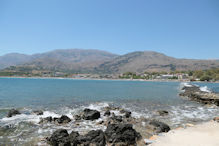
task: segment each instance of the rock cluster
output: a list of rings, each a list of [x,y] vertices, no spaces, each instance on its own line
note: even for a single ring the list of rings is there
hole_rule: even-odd
[[[21,114],[18,110],[15,109],[11,109],[8,113],[7,117],[10,117]]]
[[[181,89],[185,92],[183,92],[178,95],[187,97],[191,100],[192,100],[205,104],[214,104],[218,106],[219,106],[219,95],[215,93],[213,93],[201,91],[199,86],[190,85],[192,86],[190,88],[190,86],[188,87],[186,86]]]
[[[54,132],[51,136],[46,138],[49,145],[56,146],[78,146],[76,145],[87,146],[91,145],[100,146],[110,145],[113,146],[131,146],[138,145],[143,141],[142,137],[146,135],[143,133],[149,133],[148,137],[149,136],[156,135],[163,132],[167,132],[171,129],[168,125],[162,122],[154,120],[150,120],[143,118],[136,118],[132,117],[132,113],[129,111],[121,108],[115,107],[106,107],[102,112],[95,110],[86,108],[80,113],[74,116],[74,120],[63,114],[60,118],[54,117],[47,117],[40,120],[39,124],[46,124],[48,123],[53,124],[67,126],[65,124],[71,124],[80,125],[80,122],[84,122],[84,120],[89,120],[98,125],[103,125],[101,126],[106,128],[102,129],[88,131],[86,134],[81,135],[72,128],[69,133],[66,129],[59,129]],[[15,109],[9,110],[8,117],[10,117],[21,113]],[[44,111],[33,111],[33,114],[42,115]],[[162,111],[161,114],[168,114],[166,111]],[[102,120],[97,120],[102,116]],[[143,126],[142,123],[146,123]]]
[[[71,120],[68,116],[64,115],[63,115],[59,118],[53,118],[50,116],[51,117],[42,118],[39,123],[40,124],[44,124],[53,122],[57,124],[66,124],[70,122]]]

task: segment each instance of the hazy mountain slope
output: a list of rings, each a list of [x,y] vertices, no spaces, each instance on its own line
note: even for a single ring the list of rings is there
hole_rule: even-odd
[[[29,60],[23,60],[21,65],[20,63],[18,67],[17,68],[17,69],[22,68],[31,68],[39,70],[50,70],[60,71],[81,72],[87,72],[93,70],[93,69],[106,61],[108,61],[116,57],[117,57],[117,55],[103,51],[97,50],[92,50],[72,49],[64,49],[62,50],[57,50],[40,54],[33,54],[35,55],[28,56]],[[16,63],[12,63],[7,66],[8,65],[4,65],[3,67],[7,67],[17,65]],[[1,62],[0,60],[0,64],[4,64]],[[22,59],[23,58],[19,59],[22,60]]]
[[[19,65],[27,62],[31,60],[31,56],[23,54],[13,53],[9,53],[11,54],[7,54],[3,56],[0,56],[0,69],[2,69],[10,66]]]
[[[182,59],[178,59],[171,57],[169,57],[163,54],[155,52],[150,51],[146,51],[144,52],[135,52],[120,56],[111,61],[106,62],[100,65],[98,69],[103,72],[120,73],[129,72],[127,71],[133,72],[137,72],[141,73],[147,71],[159,71],[188,70],[195,70],[208,69],[214,67],[219,67],[219,62],[215,60],[202,60]]]
[[[135,72],[142,73],[146,71],[163,71],[186,70],[199,70],[213,68],[219,68],[219,60],[202,60],[182,59],[178,59],[171,57],[165,55],[160,53],[150,51],[140,52],[135,52],[126,54],[120,56],[103,51],[97,50],[68,49],[66,50],[57,50],[40,54],[29,55],[15,54],[10,54],[0,57],[0,66],[5,67],[16,65],[18,66],[6,70],[17,71],[15,70],[23,71],[38,70],[55,71],[59,71],[73,73],[114,73]]]

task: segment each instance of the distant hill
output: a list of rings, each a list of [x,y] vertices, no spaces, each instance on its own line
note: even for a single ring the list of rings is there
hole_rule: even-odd
[[[118,56],[117,55],[110,53],[109,53],[105,51],[96,50],[68,49],[65,49],[61,50],[57,50],[40,54],[28,55],[14,54],[13,57],[9,54],[0,57],[0,67],[1,69],[6,68],[12,66],[16,66],[17,68],[15,69],[24,68],[29,68],[40,70],[52,70],[63,71],[74,72],[87,71],[93,70],[93,68],[97,67],[101,64],[114,58]]]
[[[142,73],[146,71],[150,72],[157,71],[155,72],[163,71],[186,70],[200,70],[214,68],[219,68],[219,60],[204,60],[182,59],[178,59],[171,57],[167,56],[163,54],[151,51],[137,52],[130,53],[123,55],[118,55],[103,51],[97,50],[70,49],[69,49],[64,50],[57,50],[40,54],[29,55],[19,54],[8,54],[0,57],[0,68],[9,71],[28,71],[35,70],[58,71],[70,73],[105,73],[110,74],[115,73],[115,74],[127,72],[135,72]],[[9,67],[14,66],[16,67]]]
[[[106,62],[100,65],[98,69],[101,71],[116,73],[132,72],[136,72],[141,73],[146,71],[153,72],[153,71],[158,72],[162,71],[189,70],[200,70],[214,68],[218,68],[219,66],[219,60],[203,60],[183,59],[178,59],[171,57],[167,56],[163,54],[151,51],[147,51],[143,52],[137,52],[129,53],[125,55],[119,56],[112,60]]]
[[[11,66],[20,65],[25,63],[31,60],[31,56],[23,54],[15,53],[9,53],[11,54],[7,54],[3,56],[0,56],[0,69],[1,69]]]

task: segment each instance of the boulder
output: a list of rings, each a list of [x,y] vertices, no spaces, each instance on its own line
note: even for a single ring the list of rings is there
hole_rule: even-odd
[[[43,115],[43,111],[41,110],[36,110],[32,112],[35,114],[38,115]]]
[[[53,118],[55,119],[53,120],[59,124],[65,124],[70,122],[72,120],[68,117],[69,116],[63,115],[59,118]]]
[[[77,122],[78,121],[82,119],[83,118],[79,115],[75,115],[74,118]]]
[[[161,116],[165,116],[169,114],[169,112],[164,110],[160,110],[156,112]]]
[[[142,137],[141,136],[135,129],[133,129],[131,124],[109,124],[105,132],[106,140],[107,142],[113,145],[121,144],[122,145],[132,145],[136,144],[137,140],[138,140]]]
[[[148,127],[153,130],[154,134],[156,134],[164,132],[168,132],[170,129],[170,127],[166,124],[162,122],[154,120],[152,120],[151,122],[150,120]]]
[[[82,118],[86,120],[94,120],[100,118],[100,112],[96,110],[86,109],[84,109],[83,113]]]
[[[219,117],[215,117],[213,120],[217,122],[219,122]]]
[[[126,118],[132,117],[131,116],[131,111],[125,110],[126,109],[122,109],[121,108],[120,113],[123,113]]]
[[[104,116],[110,116],[111,114],[110,110],[107,110],[104,114]]]
[[[86,135],[82,136],[78,136],[77,139],[79,144],[86,145],[90,145],[101,146],[105,146],[106,144],[104,132],[101,130],[91,130],[93,131],[89,131]]]
[[[51,136],[52,137],[47,138],[48,143],[53,146],[62,146],[60,145],[66,146],[70,146],[70,142],[68,136],[69,138],[69,135],[67,131],[68,130],[62,129],[58,129],[60,130],[56,130]]]
[[[79,143],[78,139],[79,135],[79,134],[80,133],[73,131],[69,134],[68,139],[71,146],[77,146]]]
[[[43,124],[50,123],[54,120],[53,119],[50,115],[49,117],[43,118],[40,120],[39,124]]]
[[[10,117],[21,114],[18,110],[15,109],[11,109],[8,113],[7,117]]]

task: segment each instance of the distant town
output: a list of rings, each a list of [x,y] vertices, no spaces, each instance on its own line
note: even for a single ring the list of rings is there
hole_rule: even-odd
[[[219,68],[215,68],[215,69],[204,70],[192,71],[182,71],[162,72],[147,72],[141,73],[131,72],[127,72],[120,74],[99,74],[79,73],[69,73],[57,71],[45,71],[34,70],[23,72],[14,72],[5,70],[0,72],[0,76],[3,77],[42,77],[47,78],[54,77],[65,78],[86,79],[90,78],[91,79],[119,79],[140,80],[167,80],[188,81],[204,81],[215,82],[219,81]]]

